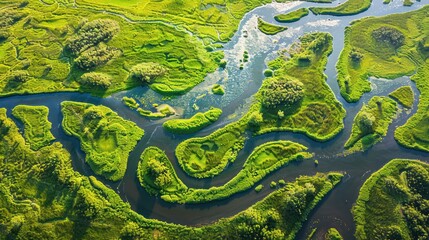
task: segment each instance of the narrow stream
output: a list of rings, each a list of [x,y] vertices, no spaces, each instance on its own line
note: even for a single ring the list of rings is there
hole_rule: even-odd
[[[304,239],[312,228],[317,227],[316,238],[321,237],[329,227],[336,227],[345,239],[354,239],[353,234],[355,230],[351,209],[357,198],[360,187],[367,178],[393,158],[408,158],[429,161],[429,154],[404,148],[398,145],[393,137],[394,130],[405,123],[408,118],[416,112],[419,93],[414,84],[407,76],[394,80],[371,79],[373,91],[364,95],[358,103],[349,104],[340,95],[336,79],[335,65],[344,44],[344,29],[354,20],[369,16],[378,16],[415,10],[426,4],[417,1],[412,7],[403,7],[401,1],[396,0],[388,5],[384,5],[381,0],[376,0],[366,12],[353,16],[338,17],[309,15],[297,22],[286,24],[276,23],[273,16],[303,7],[336,5],[339,3],[327,4],[309,3],[305,2],[275,3],[259,7],[244,16],[236,33],[230,42],[224,45],[225,54],[228,64],[226,69],[209,74],[203,82],[186,94],[170,100],[163,100],[162,96],[147,88],[139,87],[128,91],[120,92],[106,98],[94,97],[88,94],[74,93],[56,93],[6,97],[0,100],[0,107],[6,107],[11,118],[11,108],[20,104],[48,106],[50,110],[49,119],[53,124],[52,134],[71,152],[74,169],[86,175],[93,175],[92,171],[84,161],[85,155],[81,150],[79,141],[75,138],[65,135],[61,127],[62,116],[59,103],[66,100],[86,102],[104,105],[116,111],[121,117],[135,122],[145,130],[145,135],[130,155],[126,174],[122,182],[114,183],[100,179],[106,184],[116,190],[125,201],[129,202],[134,210],[146,217],[186,225],[204,225],[225,217],[231,216],[247,208],[273,191],[268,187],[270,182],[282,179],[291,181],[301,175],[313,175],[317,172],[342,171],[346,173],[344,180],[335,188],[309,216],[297,239]],[[268,61],[275,58],[277,51],[296,41],[299,36],[312,31],[322,31],[331,33],[334,38],[333,52],[329,58],[326,70],[327,82],[348,113],[344,120],[345,129],[333,139],[324,143],[316,142],[301,134],[286,132],[266,134],[248,139],[243,149],[234,163],[229,165],[221,175],[208,180],[198,180],[187,176],[180,167],[174,155],[175,148],[183,140],[191,137],[204,136],[229,123],[238,119],[245,113],[264,78],[262,73]],[[261,192],[257,193],[252,189],[234,195],[228,199],[202,204],[171,204],[151,196],[140,186],[136,177],[136,170],[140,155],[147,146],[158,146],[168,154],[179,177],[190,187],[207,188],[224,184],[239,172],[245,160],[256,146],[266,142],[280,139],[291,140],[305,145],[316,155],[313,159],[291,164],[276,171],[265,178],[260,183],[266,186]],[[353,119],[361,107],[373,96],[385,96],[402,85],[411,85],[414,91],[416,99],[412,110],[402,112],[389,128],[389,132],[382,142],[377,144],[366,152],[343,156],[343,146],[349,136]],[[165,132],[161,125],[165,120],[148,120],[143,118],[136,112],[124,106],[120,99],[124,96],[131,96],[144,101],[143,106],[148,108],[154,103],[167,103],[184,112],[183,116],[187,117],[213,106],[222,108],[224,113],[217,123],[197,133],[183,136],[175,135]],[[267,36],[257,30],[257,16],[269,22],[286,26],[288,30],[273,36]],[[226,92],[224,96],[210,94],[211,85],[219,83],[225,86]],[[246,49],[250,54],[249,63],[244,63],[244,70],[239,70],[239,59]],[[319,167],[314,167],[314,159],[319,159]],[[197,105],[199,110],[194,109]]]

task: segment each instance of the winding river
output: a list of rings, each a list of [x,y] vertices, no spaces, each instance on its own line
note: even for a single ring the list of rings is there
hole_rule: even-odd
[[[298,2],[269,4],[255,9],[244,16],[236,33],[230,42],[224,45],[225,56],[229,62],[225,71],[217,71],[208,75],[205,81],[186,94],[170,100],[163,100],[160,95],[147,88],[141,87],[118,93],[106,98],[97,98],[88,94],[74,93],[58,93],[8,97],[0,99],[0,107],[6,107],[11,118],[11,108],[20,104],[48,106],[50,110],[49,119],[53,124],[52,134],[71,152],[74,169],[86,175],[94,174],[84,161],[85,155],[81,150],[79,141],[75,138],[65,135],[61,127],[62,117],[59,104],[65,100],[89,102],[95,104],[102,104],[118,112],[120,116],[135,122],[145,130],[145,135],[130,155],[127,171],[123,180],[118,183],[101,180],[120,194],[124,201],[129,202],[134,210],[147,217],[174,223],[190,225],[201,225],[210,223],[220,218],[231,216],[247,208],[273,191],[268,186],[258,193],[251,189],[234,195],[227,199],[204,204],[187,205],[171,204],[150,196],[140,186],[136,177],[136,170],[140,155],[147,146],[157,146],[166,151],[179,177],[190,187],[207,188],[224,184],[239,172],[245,160],[255,147],[265,142],[282,139],[294,141],[306,145],[319,161],[317,168],[311,159],[290,165],[274,172],[260,182],[266,186],[272,181],[283,179],[291,181],[301,175],[312,175],[317,172],[342,171],[346,173],[342,182],[312,211],[297,238],[303,240],[312,229],[317,227],[316,238],[321,237],[329,227],[336,227],[345,239],[354,239],[353,234],[355,230],[351,209],[357,198],[359,190],[365,180],[372,174],[393,158],[407,158],[423,160],[429,162],[429,154],[404,148],[398,145],[393,137],[396,127],[404,124],[409,117],[416,112],[419,94],[413,82],[407,77],[394,80],[370,79],[374,91],[364,95],[358,103],[347,103],[340,95],[336,79],[335,65],[344,43],[344,29],[354,20],[370,16],[378,16],[415,10],[426,4],[417,2],[410,7],[403,7],[401,1],[397,0],[387,6],[380,0],[376,0],[370,9],[358,15],[338,17],[309,15],[297,22],[286,24],[276,23],[273,17],[277,14],[295,10],[302,7],[335,5],[339,3],[325,4]],[[304,135],[287,132],[265,134],[261,136],[249,138],[235,162],[229,165],[221,175],[208,180],[197,180],[186,175],[181,169],[174,155],[175,147],[185,139],[197,136],[205,136],[219,128],[239,118],[245,113],[264,78],[262,73],[268,61],[275,58],[277,51],[288,46],[303,34],[311,31],[322,31],[331,33],[334,38],[333,52],[329,58],[326,70],[327,81],[337,98],[343,105],[347,112],[344,130],[333,139],[324,143],[314,141]],[[398,87],[409,84],[414,90],[416,99],[412,109],[407,111],[403,110],[396,120],[392,123],[385,139],[366,152],[343,156],[343,146],[351,131],[353,119],[361,107],[373,96],[385,96]],[[142,107],[148,107],[155,103],[167,103],[184,113],[185,118],[197,113],[196,106],[202,111],[207,110],[210,106],[221,107],[224,113],[217,123],[195,134],[180,136],[165,132],[161,125],[164,120],[147,120],[121,103],[122,96],[131,96],[145,101]],[[269,22],[289,26],[288,30],[273,36],[267,36],[257,30],[257,16]],[[215,82],[225,86],[226,92],[224,96],[210,94],[211,87]],[[244,63],[244,70],[239,70],[239,59],[245,49],[249,52],[249,63]]]

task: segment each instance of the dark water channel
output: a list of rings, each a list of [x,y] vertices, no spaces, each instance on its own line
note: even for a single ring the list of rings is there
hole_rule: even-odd
[[[416,2],[412,7],[403,7],[401,2],[396,0],[389,5],[384,5],[381,0],[376,0],[368,11],[354,16],[339,17],[310,15],[295,23],[285,24],[276,24],[288,26],[289,30],[274,36],[266,36],[256,29],[257,15],[269,22],[275,23],[273,18],[276,14],[294,10],[302,7],[317,6],[322,4],[293,2],[285,4],[272,4],[260,7],[245,15],[236,34],[230,42],[224,45],[225,54],[228,61],[226,70],[209,74],[204,82],[185,95],[169,100],[163,100],[161,96],[146,88],[138,88],[118,93],[103,99],[80,93],[58,93],[8,97],[0,99],[0,106],[8,109],[9,117],[13,107],[20,104],[48,106],[50,110],[49,119],[53,124],[52,134],[71,152],[74,169],[86,175],[94,175],[88,165],[84,163],[85,154],[81,151],[79,142],[76,138],[65,135],[61,127],[62,115],[60,109],[60,103],[67,100],[102,104],[118,112],[120,116],[135,122],[145,130],[145,135],[130,155],[126,175],[120,183],[103,182],[116,190],[124,200],[130,203],[133,209],[146,217],[185,225],[201,225],[210,223],[220,218],[231,216],[247,208],[273,191],[268,187],[270,182],[282,179],[291,181],[301,175],[312,175],[318,172],[341,171],[346,173],[343,181],[313,210],[303,228],[299,233],[297,239],[304,239],[313,227],[317,227],[316,237],[320,239],[329,227],[336,227],[345,239],[353,239],[354,227],[351,209],[357,198],[360,187],[367,178],[393,158],[408,158],[429,161],[429,154],[404,148],[398,145],[393,137],[396,127],[403,125],[410,116],[416,112],[418,92],[414,84],[407,77],[391,80],[371,79],[373,91],[364,95],[358,103],[349,104],[340,96],[336,78],[335,65],[344,43],[344,29],[351,21],[368,16],[381,16],[393,13],[407,12],[422,7],[426,3]],[[262,73],[268,61],[274,58],[277,50],[287,47],[301,35],[313,31],[321,31],[330,32],[334,38],[334,48],[328,62],[326,73],[328,77],[327,81],[337,98],[343,105],[347,112],[344,130],[333,139],[324,143],[314,141],[304,135],[287,132],[273,133],[249,138],[235,162],[229,165],[221,175],[207,180],[197,180],[186,175],[181,169],[174,155],[175,147],[185,139],[197,136],[204,136],[229,123],[236,120],[246,112],[252,100],[252,96],[259,88],[264,78]],[[280,139],[293,141],[306,145],[315,156],[312,160],[308,160],[281,168],[268,176],[260,182],[266,186],[261,192],[257,193],[252,189],[234,195],[227,199],[204,204],[184,205],[167,203],[149,195],[140,186],[136,177],[136,170],[140,155],[147,146],[157,146],[166,151],[179,177],[190,187],[205,188],[222,185],[228,181],[239,172],[245,160],[256,146],[266,142]],[[389,132],[382,142],[377,144],[366,152],[346,156],[342,155],[344,145],[350,133],[353,119],[361,107],[373,96],[385,96],[398,87],[409,84],[414,90],[416,99],[412,110],[402,112],[389,128]],[[164,131],[161,125],[164,120],[150,121],[139,116],[137,112],[129,109],[121,103],[122,96],[131,96],[144,101],[142,105],[148,107],[154,103],[167,103],[184,113],[183,117],[188,117],[197,112],[195,105],[202,111],[206,110],[211,106],[221,107],[224,113],[217,123],[196,134],[181,136],[170,134]],[[222,97],[208,93],[215,82],[225,86],[226,94]],[[251,62],[244,64],[244,70],[238,70],[239,62],[244,50],[249,52]],[[318,159],[319,167],[314,166],[313,159]],[[245,30],[248,36],[244,37]]]

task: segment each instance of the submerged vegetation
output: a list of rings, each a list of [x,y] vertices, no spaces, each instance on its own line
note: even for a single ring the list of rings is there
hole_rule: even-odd
[[[173,133],[182,134],[188,134],[196,132],[208,126],[218,120],[222,113],[222,110],[218,108],[211,108],[211,109],[203,113],[200,112],[196,114],[189,119],[174,119],[165,121],[162,126],[168,131]]]
[[[117,181],[123,178],[127,165],[129,152],[133,149],[145,132],[134,123],[123,119],[110,109],[103,106],[96,106],[88,103],[70,102],[66,101],[61,104],[62,112],[64,116],[62,124],[65,132],[69,135],[75,136],[80,140],[82,149],[86,154],[86,161],[95,173],[113,181]]]
[[[258,18],[258,29],[265,34],[270,35],[274,35],[280,32],[287,30],[287,27],[284,27],[271,24],[267,22],[266,22],[260,18]]]
[[[387,133],[389,126],[397,114],[397,105],[395,101],[387,97],[372,97],[368,104],[364,105],[355,118],[353,123],[351,135],[347,142],[345,144],[345,148],[348,149],[347,152],[364,151],[366,150],[381,140]]]
[[[37,106],[19,105],[12,109],[13,116],[21,121],[24,125],[24,133],[25,139],[30,145],[32,150],[37,150],[43,147],[50,145],[55,138],[51,132],[51,128],[52,124],[48,119],[49,109],[44,106]]]
[[[149,193],[156,195],[160,195],[162,199],[168,202],[191,203],[202,203],[227,198],[236,193],[244,191],[251,188],[268,174],[292,161],[296,161],[311,157],[310,153],[306,152],[307,148],[305,146],[289,141],[277,141],[265,143],[261,145],[254,150],[245,162],[243,167],[237,175],[224,185],[207,189],[201,189],[189,188],[179,180],[166,155],[159,149],[152,147],[144,151],[141,157],[137,174],[141,184]]]
[[[391,161],[380,170],[371,175],[366,181],[360,190],[358,199],[354,208],[353,213],[356,225],[356,231],[355,235],[357,239],[427,239],[429,236],[429,226],[427,223],[428,215],[429,189],[429,164],[418,161],[399,159]]]

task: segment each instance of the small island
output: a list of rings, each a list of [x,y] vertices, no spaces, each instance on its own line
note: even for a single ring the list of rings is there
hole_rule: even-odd
[[[203,113],[200,112],[196,114],[189,119],[174,119],[168,120],[162,124],[163,128],[172,133],[179,134],[189,134],[194,133],[210,125],[218,120],[222,113],[222,110],[218,108],[210,108],[209,110]]]

